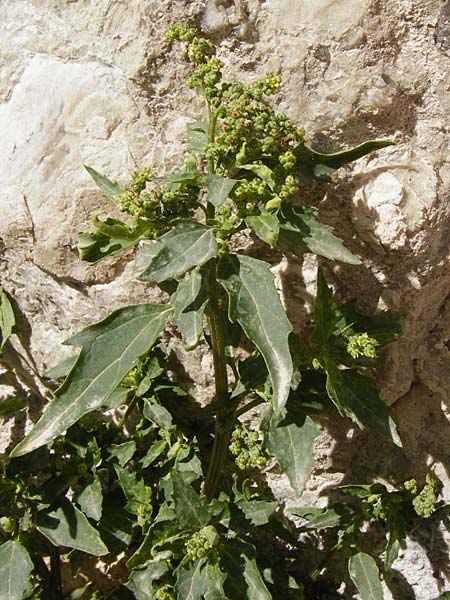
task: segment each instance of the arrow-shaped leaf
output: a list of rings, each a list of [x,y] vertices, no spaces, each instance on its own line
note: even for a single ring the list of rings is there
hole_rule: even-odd
[[[100,521],[102,514],[102,502],[103,500],[101,484],[99,479],[97,476],[91,483],[86,486],[76,498],[76,501],[79,505],[82,511],[90,518],[96,521]]]
[[[344,245],[343,241],[338,237],[334,235],[332,227],[322,223],[316,219],[317,211],[314,207],[295,206],[287,203],[283,205],[279,228],[277,246],[283,250],[299,256],[309,252],[334,260],[356,265],[362,264],[360,258],[351,253]]]
[[[8,541],[0,545],[0,599],[5,600],[21,600],[25,597],[30,597],[26,593],[31,591],[30,580],[30,576],[33,569],[33,564],[27,551],[18,541]]]
[[[392,440],[397,446],[401,447],[402,443],[397,431],[389,409],[380,398],[378,392],[367,377],[353,370],[339,370],[334,362],[330,358],[325,358],[325,367],[327,374],[327,391],[330,398],[334,403],[341,414],[347,416],[362,429],[366,427]]]
[[[295,493],[300,496],[310,475],[313,458],[312,454],[314,441],[318,434],[318,429],[310,417],[306,416],[303,420],[293,419],[289,416],[289,412],[284,409],[278,414],[272,413],[264,426],[264,436],[265,446],[271,455],[275,457],[282,471],[286,474]]]
[[[101,407],[126,374],[134,365],[139,357],[148,351],[156,340],[172,310],[170,306],[161,304],[132,305],[115,311],[103,320],[86,328],[65,342],[69,345],[82,346],[77,362],[63,384],[56,392],[56,396],[47,407],[44,413],[28,435],[12,452],[11,456],[20,456],[44,445],[63,432],[85,414]]]
[[[171,475],[171,479],[173,487],[173,497],[175,512],[180,527],[189,529],[196,528],[200,528],[208,524],[211,518],[206,498],[197,494],[187,481],[183,478],[182,474],[172,470]]]
[[[221,206],[226,200],[237,182],[238,180],[226,178],[222,176],[214,174],[204,174],[204,179],[207,190],[207,201],[217,207]]]
[[[37,529],[50,541],[56,546],[64,546],[76,549],[97,556],[101,556],[108,553],[108,549],[102,541],[99,533],[89,522],[85,515],[79,510],[66,498],[64,498],[59,508],[53,511],[40,514],[37,521]]]
[[[380,580],[378,568],[374,559],[370,555],[360,552],[350,557],[348,565],[349,573],[352,580],[359,592],[362,600],[383,600],[384,596]]]
[[[293,366],[289,348],[288,339],[292,327],[288,319],[274,284],[274,278],[267,263],[248,256],[238,255],[229,258],[227,265],[227,271],[220,281],[229,296],[229,312],[230,320],[239,322],[249,340],[253,342],[263,357],[268,369],[272,385],[273,397],[273,406],[276,411],[281,410],[285,404],[289,393],[293,372]]]
[[[180,283],[177,288],[176,292],[172,295],[171,300],[174,310],[173,321],[178,328],[182,336],[185,346],[189,349],[195,347],[198,342],[203,329],[203,317],[207,301],[204,289],[202,285],[202,274],[199,269],[195,269],[187,280]]]
[[[102,192],[108,200],[113,200],[117,197],[124,193],[125,191],[121,186],[104,175],[100,173],[91,167],[84,165],[85,168],[89,174],[93,179]]]
[[[154,281],[158,283],[182,275],[193,267],[202,265],[217,254],[217,244],[213,231],[200,223],[187,219],[178,219],[172,230],[160,237],[156,242],[145,244],[136,257],[136,268],[141,272],[137,279],[144,281]],[[155,247],[156,251],[149,256],[146,247]]]

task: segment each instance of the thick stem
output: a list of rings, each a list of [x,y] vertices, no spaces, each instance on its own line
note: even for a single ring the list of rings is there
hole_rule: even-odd
[[[210,267],[209,280],[209,310],[208,323],[210,332],[215,379],[215,399],[219,407],[216,417],[214,441],[208,472],[205,484],[204,493],[209,500],[215,496],[225,461],[230,433],[227,426],[232,412],[232,407],[228,406],[228,390],[227,369],[223,328],[219,305],[217,277],[217,262],[213,260]]]

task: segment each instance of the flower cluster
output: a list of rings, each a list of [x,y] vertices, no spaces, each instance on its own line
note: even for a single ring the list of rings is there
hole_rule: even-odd
[[[187,218],[193,216],[198,200],[199,187],[192,185],[192,182],[185,183],[181,182],[165,185],[161,185],[155,180],[149,169],[146,167],[132,173],[131,180],[124,193],[118,197],[118,202],[122,210],[131,215],[148,221],[150,225],[149,229],[151,237],[157,237],[167,231],[172,220],[176,218]]]
[[[263,469],[267,466],[267,457],[264,452],[257,432],[250,430],[242,426],[238,426],[233,430],[229,447],[230,452],[234,455],[234,460],[238,468],[244,471],[254,468]]]
[[[379,345],[379,342],[373,338],[372,338],[366,333],[360,333],[349,336],[347,339],[347,352],[355,359],[363,356],[369,358],[376,358],[376,349]]]
[[[440,491],[441,483],[435,475],[431,474],[426,474],[426,481],[425,485],[419,493],[415,478],[404,483],[404,487],[411,492],[415,496],[412,502],[415,511],[417,515],[423,518],[429,518],[433,513],[436,510],[435,505],[439,491]]]
[[[192,560],[194,560],[205,557],[210,555],[218,541],[218,535],[216,529],[212,526],[207,526],[198,531],[193,533],[191,537],[187,541],[185,545],[187,556]]]

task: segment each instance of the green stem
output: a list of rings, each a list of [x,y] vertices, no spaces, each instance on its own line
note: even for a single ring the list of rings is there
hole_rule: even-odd
[[[236,411],[234,415],[236,419],[240,416],[244,414],[248,411],[257,406],[265,402],[263,399],[258,397],[249,402]]]
[[[219,407],[216,417],[214,441],[208,472],[205,484],[204,493],[210,501],[216,494],[217,488],[222,472],[226,457],[230,434],[229,423],[232,412],[232,407],[228,405],[228,390],[227,367],[222,320],[219,307],[217,276],[217,263],[215,259],[211,261],[209,277],[209,310],[208,323],[210,332],[215,379],[215,400]]]
[[[138,396],[134,395],[129,403],[129,404],[125,412],[121,418],[119,422],[117,427],[119,430],[123,428],[127,420],[137,401],[137,397]]]

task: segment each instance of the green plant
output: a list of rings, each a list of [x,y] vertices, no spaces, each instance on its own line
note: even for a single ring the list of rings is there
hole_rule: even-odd
[[[130,217],[126,221],[94,215],[92,231],[79,234],[80,257],[92,264],[139,243],[135,264],[138,280],[158,285],[171,298],[165,303],[125,306],[64,342],[82,350],[46,375],[52,382],[65,377],[38,422],[11,453],[0,484],[2,503],[0,566],[11,578],[0,578],[0,591],[10,580],[13,599],[41,593],[60,599],[63,594],[58,554],[66,547],[74,574],[87,554],[115,557],[124,551],[129,574],[126,586],[138,599],[269,598],[273,595],[301,599],[318,576],[302,572],[300,532],[313,523],[299,528],[287,520],[264,480],[264,470],[270,460],[275,461],[299,497],[312,467],[312,447],[319,430],[314,419],[348,417],[361,428],[367,427],[401,445],[392,417],[365,370],[375,365],[377,349],[393,341],[400,329],[396,318],[387,312],[368,317],[358,313],[353,304],[339,305],[319,268],[313,327],[300,338],[294,332],[277,291],[269,262],[232,251],[236,236],[248,229],[270,247],[299,256],[307,252],[357,265],[361,262],[318,217],[316,209],[297,202],[303,187],[329,182],[332,171],[390,143],[375,140],[336,154],[321,154],[304,145],[302,130],[270,107],[264,98],[275,93],[279,79],[270,75],[249,86],[222,81],[221,66],[213,45],[185,27],[173,27],[167,36],[188,43],[188,57],[195,67],[187,85],[200,91],[206,100],[207,118],[188,125],[190,149],[185,172],[154,176],[147,167],[133,174],[126,189],[90,167],[86,168],[107,198]],[[215,391],[207,406],[200,407],[178,381],[167,344],[169,319],[179,332],[184,346],[190,350],[201,344],[212,353]],[[340,529],[334,551],[344,546],[357,549],[353,538],[364,519],[382,518],[391,526],[392,508],[421,497],[413,491],[399,492],[399,505],[383,486],[372,485],[343,490],[363,499],[359,511],[344,505],[345,520],[333,521]],[[89,413],[126,406],[118,426],[103,422]],[[351,577],[360,589],[364,586],[360,563],[368,560],[355,550],[351,559]],[[259,433],[241,419],[257,406],[265,407]],[[13,334],[14,321],[6,303],[1,305],[3,341]],[[388,568],[404,533],[398,525],[395,534],[389,529]],[[98,590],[80,587],[82,597],[98,597]],[[379,577],[370,562],[371,580]]]

